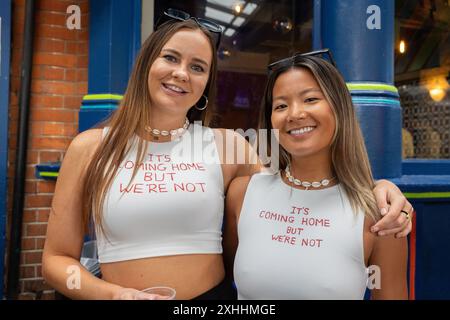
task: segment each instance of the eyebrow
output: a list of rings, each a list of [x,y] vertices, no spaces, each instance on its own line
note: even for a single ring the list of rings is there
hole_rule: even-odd
[[[180,52],[174,49],[168,48],[164,48],[166,49],[162,49],[162,51],[167,51],[172,53],[178,56],[182,56]],[[191,59],[192,60],[205,65],[205,66],[209,67],[209,64],[205,61],[202,59],[195,57]]]
[[[306,94],[310,92],[318,92],[322,93],[322,91],[318,88],[308,88],[299,92],[298,93],[299,96]],[[285,96],[277,96],[272,98],[273,101],[278,100],[285,100],[288,98]]]

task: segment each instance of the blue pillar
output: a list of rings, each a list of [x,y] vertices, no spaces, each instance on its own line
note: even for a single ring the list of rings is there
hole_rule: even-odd
[[[4,279],[4,265],[5,241],[6,217],[7,207],[6,203],[7,195],[7,176],[8,172],[7,168],[8,154],[8,130],[9,90],[10,55],[11,15],[11,0],[0,1],[0,49],[0,260],[0,301],[3,297]]]
[[[338,67],[349,86],[360,122],[375,178],[391,178],[401,176],[401,110],[397,90],[393,85],[394,61],[394,0],[329,0],[323,1],[315,0],[315,26],[319,20],[320,28],[314,30],[313,38],[315,47],[320,46],[331,49]]]
[[[88,94],[83,100],[79,116],[79,132],[88,129],[109,115],[117,106],[125,90],[135,57],[140,47],[141,35],[141,0],[96,0],[90,2],[89,49]]]

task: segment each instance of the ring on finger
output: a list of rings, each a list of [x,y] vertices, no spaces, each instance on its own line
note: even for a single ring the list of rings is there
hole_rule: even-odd
[[[405,214],[407,219],[407,220],[411,220],[411,214],[408,212],[404,210],[401,210],[401,212]]]

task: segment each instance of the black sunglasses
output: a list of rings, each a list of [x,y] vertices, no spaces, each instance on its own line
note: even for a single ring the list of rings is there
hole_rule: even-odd
[[[215,38],[216,42],[216,48],[218,48],[221,40],[221,36],[223,31],[222,26],[213,21],[206,19],[202,18],[192,17],[189,13],[179,10],[170,8],[166,10],[159,18],[156,24],[156,30],[163,24],[168,21],[173,20],[184,21],[192,19],[199,25],[205,28],[216,36]]]
[[[326,55],[328,59],[333,66],[337,68],[337,67],[331,53],[330,49],[321,49],[323,50],[319,50],[305,53],[299,53],[295,54],[292,56],[272,63],[267,66],[269,73],[277,70],[281,68],[295,65],[301,58],[311,56],[319,56]]]

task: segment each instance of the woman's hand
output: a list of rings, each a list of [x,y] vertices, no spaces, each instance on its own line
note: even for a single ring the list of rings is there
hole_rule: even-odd
[[[158,294],[152,294],[141,291],[131,288],[121,288],[114,294],[113,299],[114,300],[166,300],[170,297],[160,295]]]
[[[412,206],[397,186],[389,181],[385,180],[377,181],[376,186],[373,191],[375,196],[378,207],[383,218],[374,225],[371,229],[371,231],[381,236],[392,234],[395,234],[395,237],[405,237],[412,231],[412,223],[411,221],[414,210]]]

